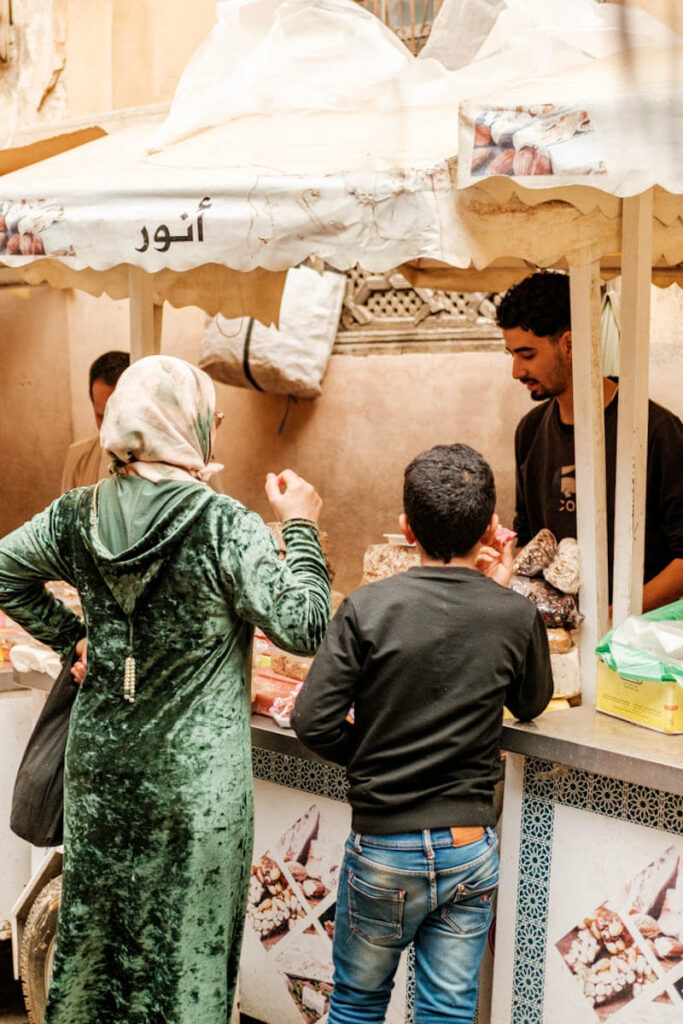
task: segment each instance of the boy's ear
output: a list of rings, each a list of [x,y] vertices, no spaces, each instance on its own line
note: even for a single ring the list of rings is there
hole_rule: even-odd
[[[497,530],[500,524],[499,516],[495,513],[494,513],[481,539],[480,543],[486,546],[490,546]]]
[[[406,540],[409,544],[415,544],[416,540],[415,536],[405,513],[401,513],[398,520],[399,527]]]

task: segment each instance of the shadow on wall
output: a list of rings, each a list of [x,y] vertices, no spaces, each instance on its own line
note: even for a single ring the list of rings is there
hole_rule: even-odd
[[[9,532],[45,506],[58,494],[64,456],[71,439],[71,403],[67,305],[63,294],[46,286],[0,289],[0,323],[2,327],[2,369],[0,375],[0,450],[3,456],[2,497],[0,504],[0,535]]]

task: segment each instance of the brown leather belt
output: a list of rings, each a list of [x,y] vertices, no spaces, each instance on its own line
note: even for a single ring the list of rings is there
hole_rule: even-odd
[[[478,841],[483,838],[485,831],[483,826],[463,826],[461,827],[451,827],[450,830],[453,840],[453,846],[456,847],[467,845]]]

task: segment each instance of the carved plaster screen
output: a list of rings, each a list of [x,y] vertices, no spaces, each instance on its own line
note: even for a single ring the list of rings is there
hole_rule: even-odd
[[[336,354],[362,355],[379,352],[397,354],[408,351],[500,350],[503,346],[502,336],[495,322],[495,311],[500,298],[499,294],[482,292],[462,293],[413,287],[399,271],[393,271],[383,274],[371,274],[356,267],[347,272],[347,287],[334,350]]]

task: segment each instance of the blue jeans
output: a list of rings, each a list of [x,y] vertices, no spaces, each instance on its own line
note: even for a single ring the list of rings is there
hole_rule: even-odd
[[[394,981],[394,976],[402,950],[414,942],[416,983],[415,1024],[471,1024],[476,1008],[479,968],[492,916],[492,901],[498,882],[499,868],[496,833],[487,827],[483,838],[471,844],[454,847],[450,830],[442,829],[387,835],[351,834],[346,844],[339,885],[333,944],[334,982],[328,1024],[383,1024]]]

